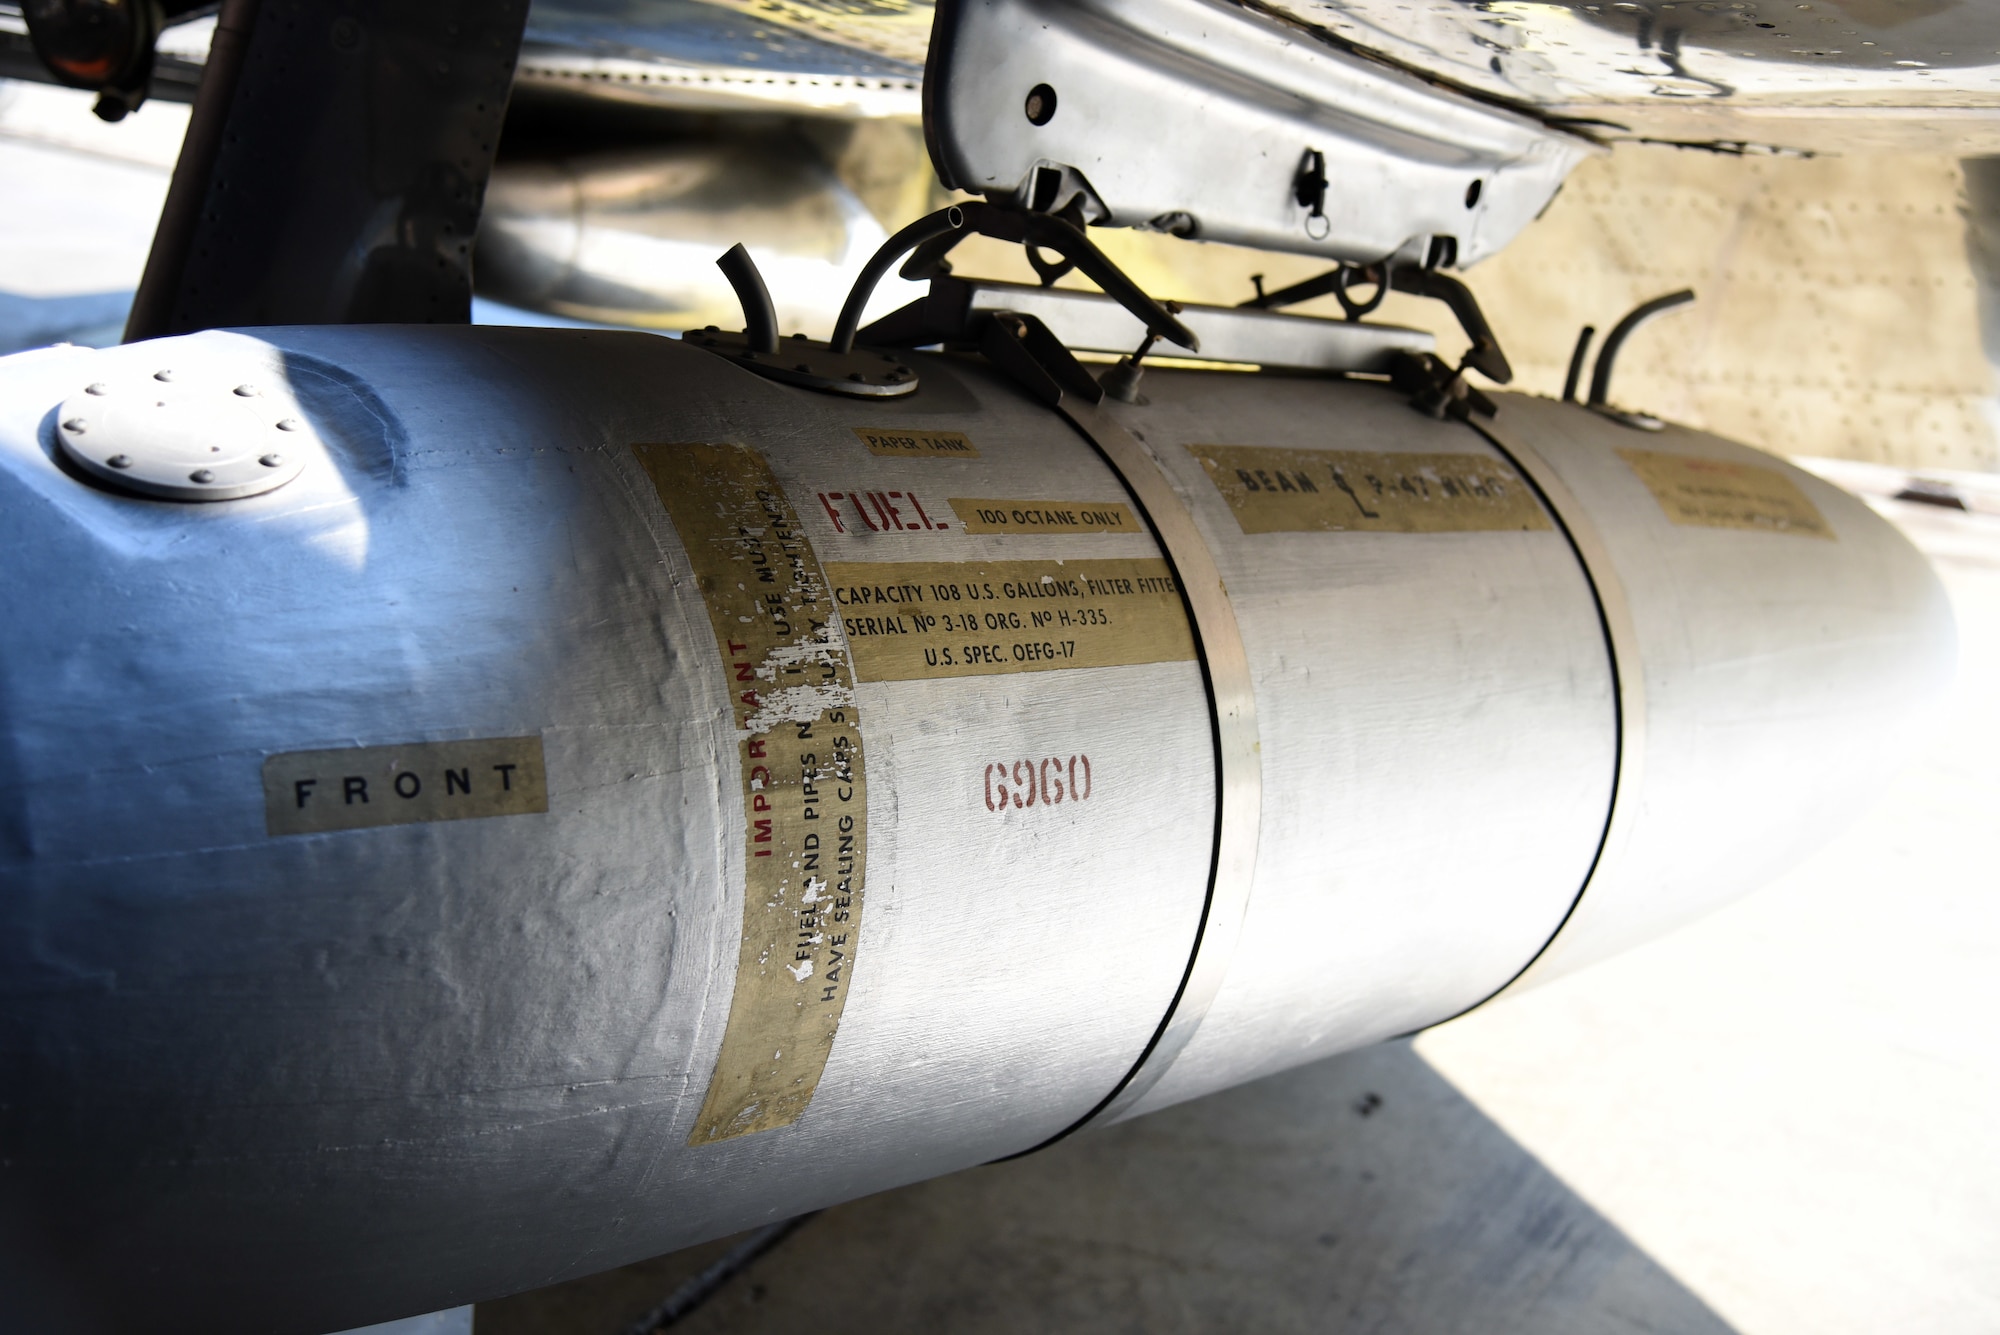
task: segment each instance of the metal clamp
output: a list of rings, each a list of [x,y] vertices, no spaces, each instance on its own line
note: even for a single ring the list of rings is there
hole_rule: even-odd
[[[974,202],[957,207],[965,230],[944,232],[918,246],[900,272],[905,279],[919,280],[950,272],[944,256],[972,231],[995,239],[1054,250],[1153,333],[1192,352],[1200,352],[1200,340],[1179,320],[1151,297],[1099,250],[1078,225],[1062,217]]]
[[[1099,1106],[1078,1123],[1115,1120],[1131,1110],[1157,1083],[1184,1050],[1207,1015],[1234,958],[1252,888],[1261,820],[1261,760],[1253,682],[1240,630],[1222,576],[1189,511],[1168,480],[1160,462],[1104,408],[1067,398],[1056,408],[1111,464],[1144,514],[1181,586],[1191,617],[1211,703],[1219,787],[1215,849],[1206,901],[1184,978],[1169,1011],[1137,1063]]]
[[[1065,417],[1115,471],[1159,545],[1181,588],[1210,700],[1218,784],[1214,849],[1204,905],[1182,980],[1161,1022],[1130,1069],[1097,1104],[1077,1120],[1023,1154],[1044,1148],[1093,1122],[1119,1119],[1156,1085],[1194,1036],[1222,985],[1234,957],[1251,892],[1261,820],[1261,762],[1253,683],[1241,633],[1221,573],[1189,510],[1151,450],[1116,420],[1102,403],[1103,392],[1068,351],[1031,316],[994,315],[986,343],[987,355]]]
[[[1466,421],[1527,478],[1578,558],[1596,607],[1610,662],[1614,696],[1615,752],[1612,796],[1597,849],[1568,909],[1545,941],[1505,984],[1457,1014],[1462,1015],[1516,988],[1557,940],[1591,889],[1618,863],[1635,822],[1645,752],[1647,707],[1643,669],[1636,621],[1610,551],[1588,512],[1556,471],[1534,448],[1500,430],[1491,418],[1467,417]]]
[[[1390,289],[1442,302],[1452,311],[1470,345],[1461,365],[1477,370],[1496,383],[1505,384],[1513,379],[1510,365],[1470,288],[1461,280],[1432,268],[1397,266],[1393,256],[1370,265],[1341,264],[1321,274],[1267,294],[1256,276],[1257,295],[1241,304],[1241,308],[1278,309],[1332,293],[1339,300],[1350,322],[1377,309]],[[1356,281],[1377,283],[1376,293],[1364,304],[1348,296],[1348,289]]]

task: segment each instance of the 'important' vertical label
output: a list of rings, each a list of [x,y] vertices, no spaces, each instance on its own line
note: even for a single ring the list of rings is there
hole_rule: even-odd
[[[699,1145],[787,1125],[799,1120],[813,1097],[836,1034],[850,983],[862,912],[866,822],[865,775],[850,665],[824,572],[791,506],[761,455],[744,447],[694,444],[635,446],[688,552],[716,637],[738,741],[746,875],[739,963],[720,1053],[689,1143]]]

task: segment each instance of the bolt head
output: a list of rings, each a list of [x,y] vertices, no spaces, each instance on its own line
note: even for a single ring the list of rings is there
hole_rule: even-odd
[[[61,425],[63,430],[78,435],[85,434],[87,429],[86,420],[79,417],[74,417],[64,421]]]
[[[300,423],[295,418],[285,418],[276,423],[276,429],[288,432],[293,432],[300,429]]]
[[[254,386],[247,384],[243,384],[236,387],[233,392],[236,396],[243,397],[254,397],[258,395],[258,391]]]
[[[107,387],[101,383],[94,383],[85,387],[85,393],[94,396],[103,396],[108,392]]]
[[[189,474],[190,480],[196,483],[204,484],[213,481],[214,475],[210,469],[198,469]]]
[[[173,372],[169,369],[163,369],[154,373],[153,377],[156,381],[165,382],[171,382],[173,379]]]
[[[133,462],[129,456],[124,454],[117,454],[105,460],[109,467],[122,470],[130,468]]]
[[[259,461],[263,466],[275,468],[281,466],[284,461],[282,455],[275,453],[268,453],[260,457]]]

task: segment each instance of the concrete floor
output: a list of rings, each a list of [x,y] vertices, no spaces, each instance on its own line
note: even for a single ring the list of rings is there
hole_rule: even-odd
[[[1556,1332],[1723,1332],[1729,1328],[1713,1311],[1482,1112],[1405,1041],[1315,1065],[1067,1142],[1029,1160],[979,1169],[842,1206],[815,1218],[674,1329],[691,1332],[1045,1332],[1350,1331],[1552,1335]],[[473,1335],[621,1331],[714,1252],[711,1247],[477,1308]]]
[[[1043,1155],[855,1202],[820,1215],[684,1325],[716,1331],[965,1329],[1139,1330],[1948,1332],[2000,1331],[2000,968],[2000,879],[1992,872],[2000,766],[2000,492],[1970,476],[1990,514],[1879,501],[1935,558],[1958,606],[1965,654],[1958,690],[1874,814],[1776,886],[1673,937],[1405,1043],[1345,1057],[1077,1139]],[[99,126],[81,95],[0,85],[0,353],[55,340],[114,342],[163,196],[186,109],[151,105],[124,126]],[[1859,342],[1766,404],[1798,406],[1755,442],[1922,465],[1991,461],[1975,310],[1959,240],[1930,208],[1916,259],[1931,295],[1896,309],[1879,274],[1811,316],[1887,344],[1943,349],[1929,361],[1874,360]],[[1528,305],[1534,267],[1475,274],[1504,336],[1518,318],[1552,330],[1672,283],[1604,201],[1620,194],[1615,178],[1574,193],[1602,215],[1578,214],[1601,263],[1632,270],[1565,285],[1553,316]],[[587,1281],[480,1306],[477,1332],[614,1332],[727,1247],[721,1242]],[[1727,237],[1800,215],[1850,249],[1898,231],[1886,214],[1869,231],[1808,207],[1813,195],[1853,201],[1882,183],[1800,170],[1762,183],[1733,214],[1685,202],[1727,181],[1669,174],[1687,216]],[[1842,374],[1925,364],[1944,378],[1896,381],[1942,404],[1920,419],[1889,403],[1886,428],[1805,429]],[[1631,400],[1672,411],[1736,402],[1699,376],[1669,385],[1671,341],[1632,346]],[[1766,334],[1717,321],[1700,346],[1706,368],[1778,363]],[[1893,493],[1902,474],[1826,465],[1845,486]],[[1557,364],[1540,334],[1511,343],[1532,382]],[[1786,301],[1771,282],[1740,286],[1737,301]],[[1935,170],[1905,163],[1899,191]],[[465,1311],[433,1326],[463,1331]],[[1532,231],[1522,246],[1561,246]]]
[[[1931,557],[1952,595],[1962,640],[1959,681],[1906,768],[1867,818],[1773,886],[1689,929],[1598,968],[1422,1036],[1417,1050],[1509,1133],[1741,1331],[1996,1331],[2000,1322],[2000,1017],[2000,882],[1993,845],[2000,828],[2000,490],[1990,478],[1966,478],[1985,492],[1985,515],[1875,500]],[[1870,470],[1827,463],[1821,471],[1867,495]]]

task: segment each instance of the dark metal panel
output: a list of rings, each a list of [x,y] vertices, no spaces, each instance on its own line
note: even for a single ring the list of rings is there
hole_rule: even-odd
[[[260,0],[230,88],[219,82],[213,99],[227,114],[197,111],[126,334],[135,339],[221,326],[389,322],[465,322],[470,316],[471,246],[525,24],[528,0],[440,0],[420,5],[384,0]],[[246,4],[225,6],[224,27],[244,13]]]

